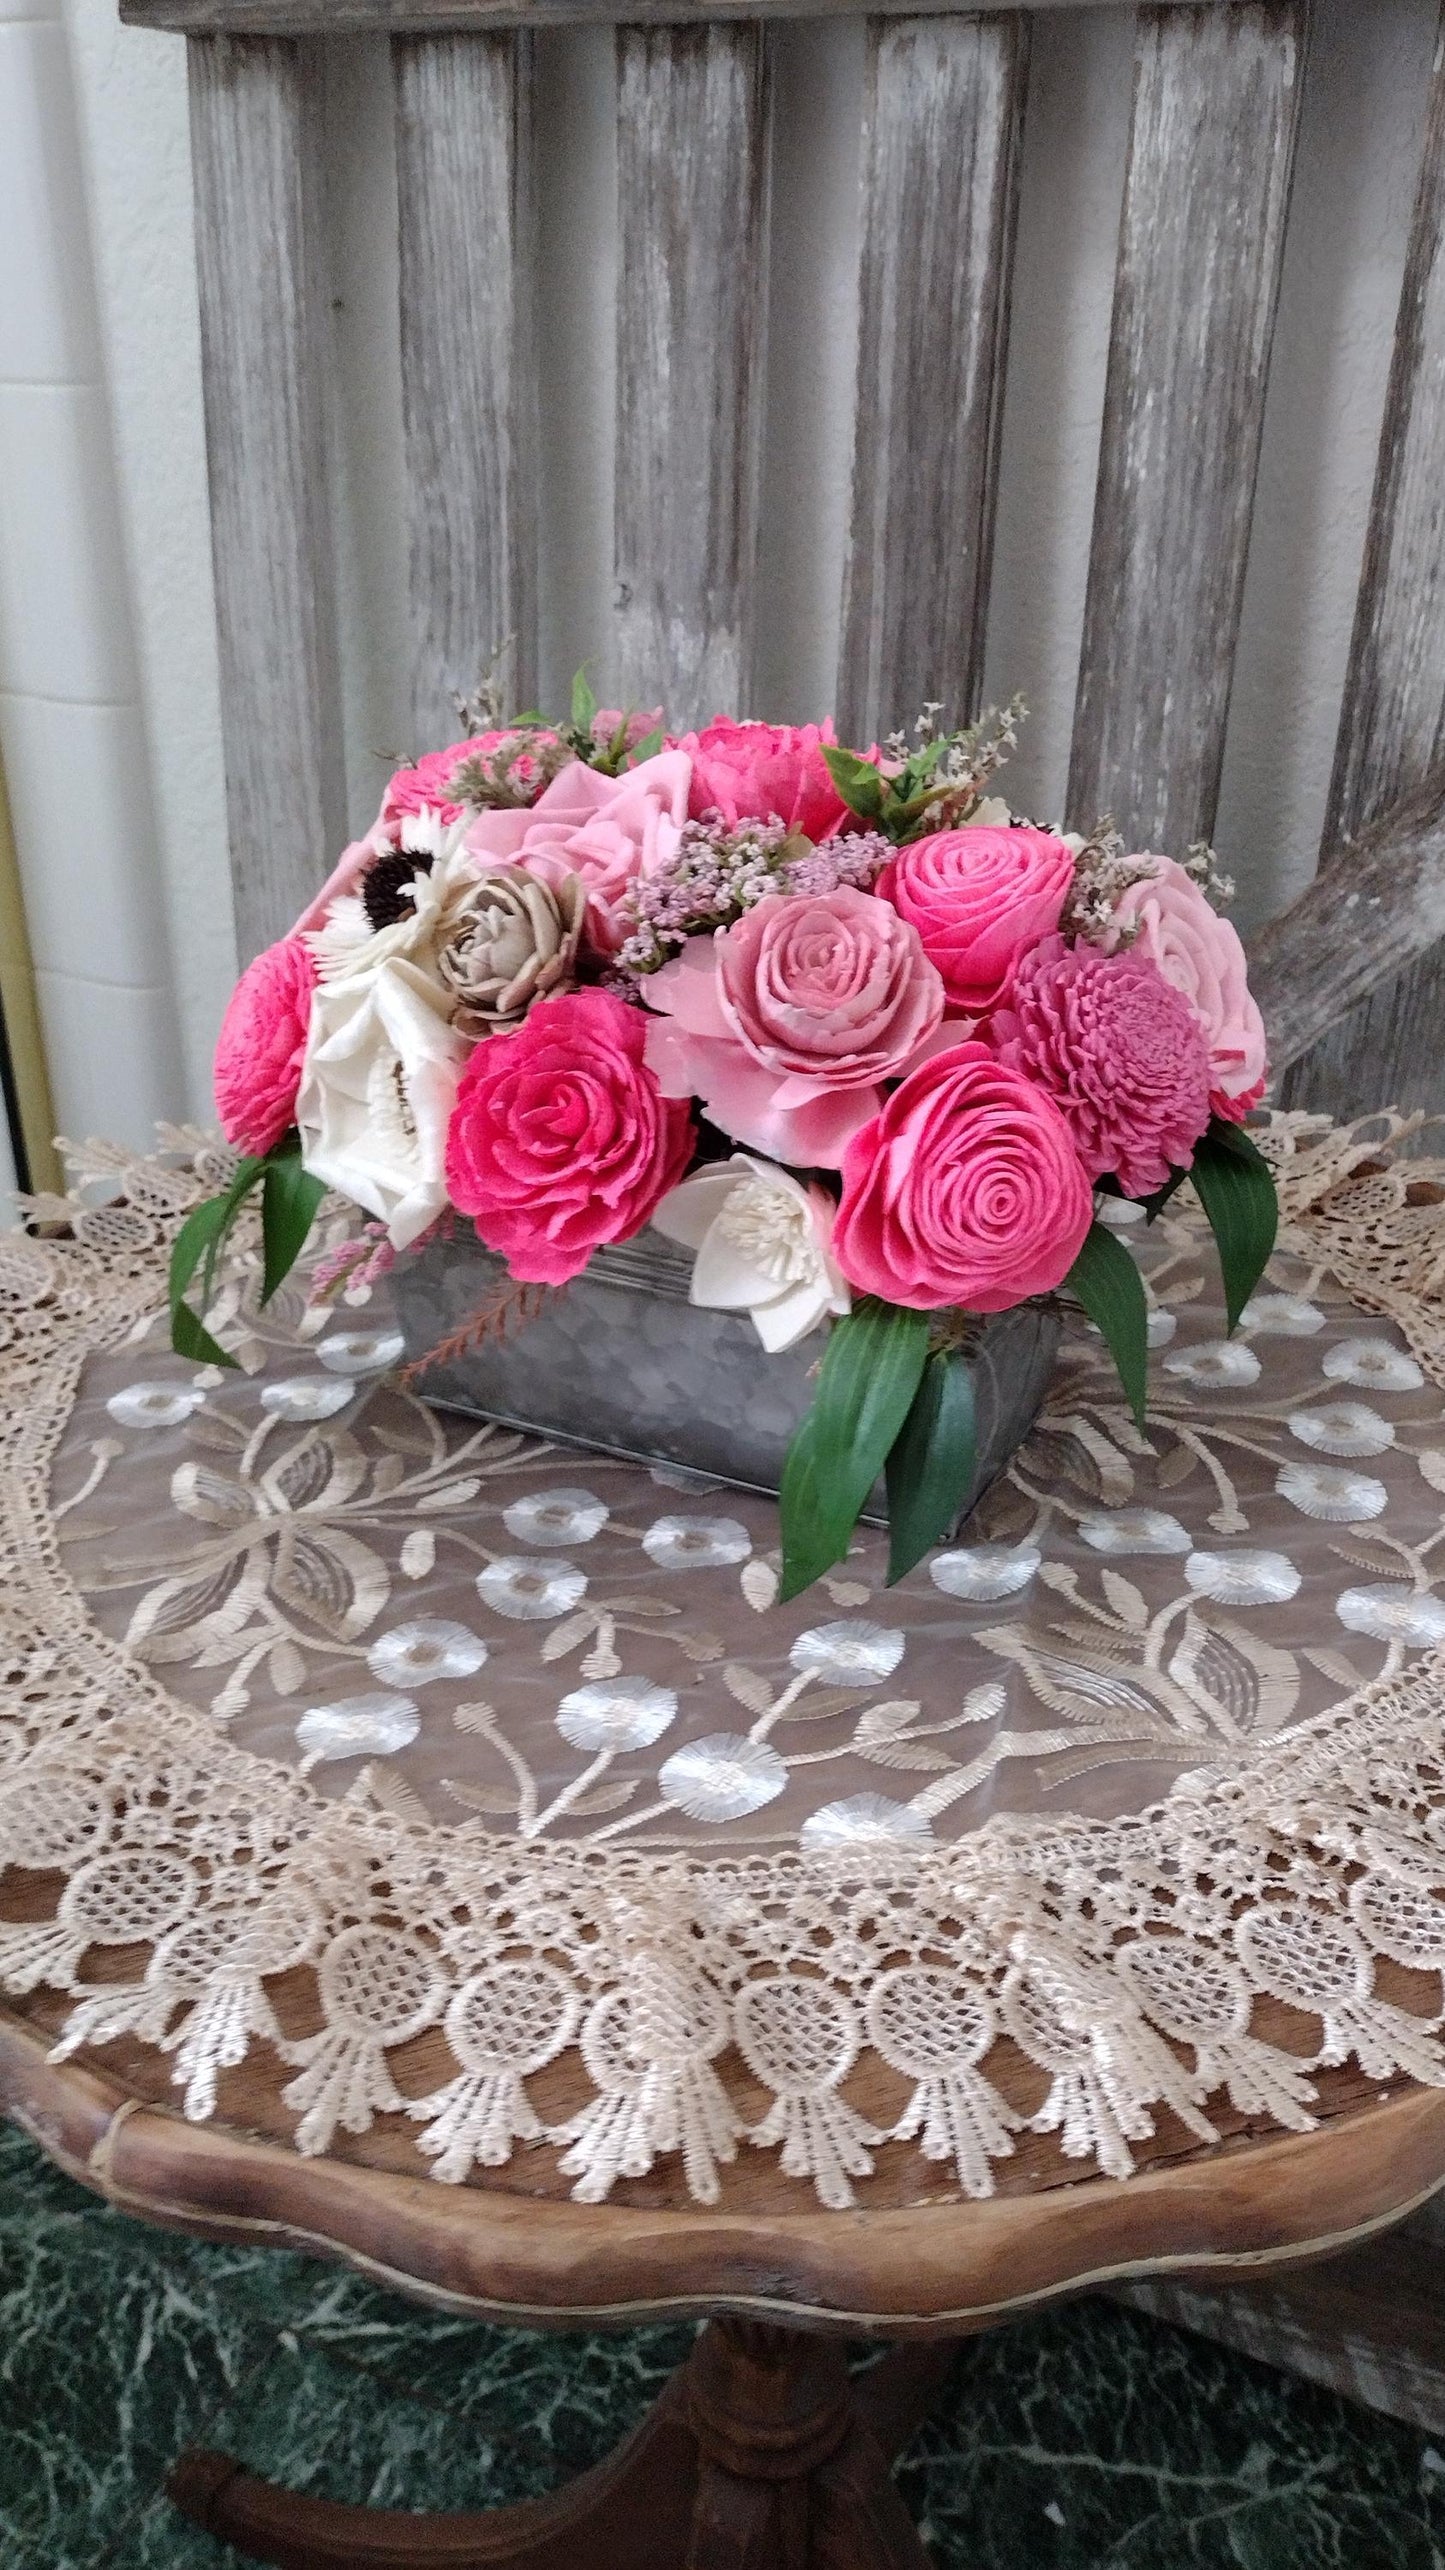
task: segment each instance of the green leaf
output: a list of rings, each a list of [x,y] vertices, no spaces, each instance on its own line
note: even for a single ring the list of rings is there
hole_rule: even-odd
[[[832,744],[823,744],[822,754],[835,787],[847,806],[860,817],[876,820],[883,814],[884,782],[876,766],[849,750]]]
[[[629,764],[634,767],[655,755],[662,747],[666,735],[661,726],[655,728],[633,747],[629,755]]]
[[[1278,1227],[1278,1202],[1270,1167],[1246,1132],[1216,1116],[1198,1146],[1190,1174],[1215,1236],[1224,1286],[1228,1328],[1232,1332],[1273,1251]]]
[[[1113,1232],[1096,1219],[1065,1282],[1103,1334],[1113,1356],[1127,1398],[1140,1429],[1144,1426],[1147,1372],[1147,1305],[1141,1278],[1130,1252]]]
[[[780,1599],[792,1599],[845,1555],[857,1518],[909,1412],[927,1356],[929,1316],[867,1298],[833,1328],[824,1354],[814,1403],[793,1438],[785,1464],[780,1495],[784,1557]]]
[[[262,1218],[264,1271],[261,1304],[266,1305],[290,1271],[300,1253],[325,1190],[322,1182],[307,1173],[301,1166],[299,1138],[293,1133],[268,1156],[263,1183]]]
[[[977,1458],[973,1379],[969,1362],[961,1352],[939,1352],[929,1357],[903,1427],[886,1461],[891,1553],[886,1584],[894,1585],[950,1530],[972,1482]]]
[[[261,1178],[266,1164],[261,1158],[242,1158],[230,1187],[222,1195],[207,1200],[188,1216],[173,1244],[169,1274],[169,1294],[172,1346],[177,1353],[209,1363],[234,1366],[235,1362],[203,1328],[202,1321],[183,1299],[198,1267],[202,1268],[199,1309],[202,1316],[210,1305],[220,1253],[242,1203]]]
[[[571,695],[571,726],[575,730],[589,733],[598,708],[597,699],[587,678],[585,664],[574,676]]]

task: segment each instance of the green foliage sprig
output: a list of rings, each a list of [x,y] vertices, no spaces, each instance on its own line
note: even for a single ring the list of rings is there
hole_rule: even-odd
[[[293,1130],[263,1156],[242,1157],[229,1188],[194,1209],[175,1238],[169,1270],[169,1303],[172,1346],[176,1353],[202,1363],[235,1369],[236,1361],[205,1326],[224,1250],[243,1207],[260,1187],[263,1270],[261,1304],[267,1304],[289,1274],[303,1246],[325,1190],[323,1184],[301,1167],[299,1137]],[[194,1305],[185,1298],[199,1270],[199,1298]]]

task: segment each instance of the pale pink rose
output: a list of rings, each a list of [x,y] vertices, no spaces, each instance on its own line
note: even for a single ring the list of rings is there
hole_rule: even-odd
[[[950,1001],[966,1013],[981,1016],[1007,998],[1019,959],[1057,927],[1075,874],[1073,854],[1060,838],[1032,827],[966,827],[932,835],[900,848],[876,887],[917,928],[925,949],[940,972]]]
[[[1172,1169],[1188,1166],[1209,1119],[1210,1068],[1206,1042],[1190,1003],[1139,949],[1109,954],[1087,944],[1071,948],[1057,935],[1026,956],[1016,970],[1011,1005],[991,1015],[987,1039],[1000,1058],[1047,1091],[1061,1108],[1088,1176],[1115,1175],[1126,1197],[1146,1196],[1167,1183]]]
[[[837,745],[831,719],[821,725],[777,726],[718,717],[702,731],[685,736],[679,744],[694,760],[690,809],[694,818],[718,810],[729,823],[775,816],[816,843],[856,822],[838,793],[822,755],[823,745]]]
[[[1234,926],[1214,910],[1199,887],[1176,861],[1165,856],[1152,856],[1153,874],[1129,885],[1115,906],[1112,942],[1120,943],[1126,930],[1138,930],[1131,949],[1147,955],[1191,1004],[1209,1049],[1212,1112],[1238,1122],[1262,1098],[1267,1076],[1266,1036],[1260,1012],[1248,988],[1246,954]]]
[[[634,879],[653,874],[673,857],[687,814],[692,762],[681,750],[665,751],[614,778],[574,760],[549,783],[531,809],[483,812],[467,831],[463,844],[484,868],[500,862],[524,866],[557,890],[569,875],[580,877],[588,892],[588,937],[601,952],[615,952],[623,934],[615,909]]]
[[[899,1076],[937,1034],[944,1013],[943,987],[913,930],[890,906],[848,885],[822,895],[767,895],[727,930],[689,939],[681,954],[645,983],[646,1003],[660,1013],[649,1025],[648,1058],[668,1096],[700,1095],[712,1120],[737,1141],[794,1166],[837,1166],[848,1138],[878,1105],[881,1081]]]
[[[1092,1190],[1065,1120],[1053,1101],[979,1042],[968,1042],[937,1054],[909,1075],[851,1141],[844,1156],[842,1193],[831,1253],[854,1288],[911,1308],[998,1312],[1063,1283],[1094,1218]]]
[[[694,1131],[688,1105],[664,1098],[644,1059],[645,1023],[640,1012],[606,991],[592,989],[540,1000],[514,1034],[494,1036],[477,1045],[461,1077],[446,1144],[446,1181],[451,1204],[472,1217],[483,1242],[505,1258],[519,1280],[559,1285],[581,1272],[596,1247],[633,1237],[683,1176],[693,1153]]]
[[[256,956],[241,976],[225,1012],[214,1056],[214,1089],[218,1114],[227,1139],[244,1154],[262,1156],[278,1143],[294,1123],[317,970],[308,948],[294,933]]]

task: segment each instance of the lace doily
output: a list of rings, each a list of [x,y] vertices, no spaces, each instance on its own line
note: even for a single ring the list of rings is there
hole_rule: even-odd
[[[1439,1787],[1445,1611],[1445,1186],[1431,1162],[1396,1154],[1411,1125],[1277,1117],[1266,1135],[1285,1211],[1278,1255],[1237,1339],[1223,1339],[1207,1235],[1180,1201],[1138,1245],[1156,1344],[1148,1434],[1133,1430],[1100,1343],[1076,1332],[1037,1433],[957,1544],[887,1592],[877,1534],[823,1587],[780,1609],[770,1505],[435,1416],[394,1385],[385,1310],[306,1312],[301,1285],[263,1316],[244,1262],[228,1277],[218,1325],[242,1372],[199,1372],[169,1355],[162,1307],[168,1239],[225,1157],[189,1132],[149,1162],[87,1147],[74,1199],[39,1201],[32,1235],[0,1237],[0,1667],[0,1866],[61,1887],[48,1917],[0,1917],[0,1986],[71,1994],[59,2054],[126,2035],[165,2052],[187,2116],[211,2114],[220,2077],[263,2040],[283,2055],[298,2150],[405,2115],[431,2174],[453,2183],[545,2138],[585,2202],[677,2152],[699,2202],[746,2141],[844,2207],[892,2138],[985,2196],[1024,2122],[989,2070],[1004,2037],[1043,2075],[1032,2126],[1116,2178],[1163,2106],[1208,2141],[1213,2100],[1300,2130],[1313,2120],[1312,2068],[1342,2062],[1445,2086],[1445,1794]],[[866,2049],[902,2081],[907,2103],[886,2131],[861,2113],[849,2080]],[[565,2052],[586,2070],[588,2102],[549,2124],[534,2083]],[[1265,1994],[1317,2022],[1310,2059],[1263,2039],[1254,2018]],[[314,1979],[316,2031],[287,2034],[267,1986],[302,1969]],[[430,2029],[451,2071],[421,2095],[394,2074],[400,2050]],[[1380,1957],[1430,1976],[1432,2014],[1402,2009],[1376,1987]],[[772,2102],[749,2122],[725,2073],[736,2056]],[[140,1956],[127,1979],[96,1977],[103,1949]]]

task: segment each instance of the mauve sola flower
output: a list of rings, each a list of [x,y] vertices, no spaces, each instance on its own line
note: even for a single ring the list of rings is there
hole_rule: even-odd
[[[1071,948],[1057,935],[1045,940],[1016,968],[1011,1007],[994,1013],[988,1038],[998,1057],[1052,1095],[1069,1125],[1084,1168],[1091,1178],[1113,1173],[1127,1197],[1145,1196],[1167,1182],[1172,1168],[1188,1166],[1210,1116],[1210,1066],[1207,1044],[1191,1004],[1141,951],[1129,949],[1109,955],[1085,944]]]

